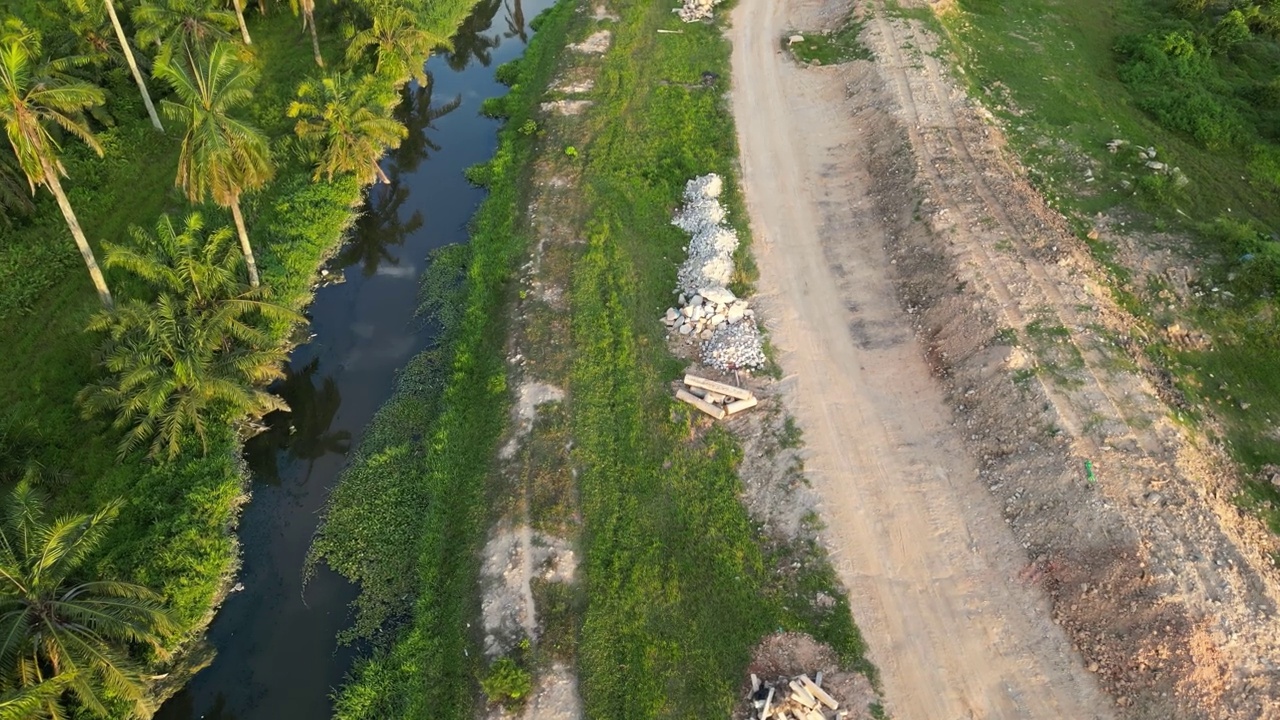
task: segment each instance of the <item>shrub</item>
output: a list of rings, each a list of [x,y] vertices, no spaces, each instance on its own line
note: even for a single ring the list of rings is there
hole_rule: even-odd
[[[530,672],[520,667],[511,657],[502,657],[491,666],[487,675],[481,682],[481,687],[489,701],[509,704],[518,702],[532,691],[532,678]]]

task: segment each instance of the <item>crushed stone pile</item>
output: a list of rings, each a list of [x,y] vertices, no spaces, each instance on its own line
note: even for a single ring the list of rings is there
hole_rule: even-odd
[[[691,179],[687,184],[681,209],[674,216],[672,223],[691,235],[686,259],[677,272],[678,306],[667,309],[663,321],[674,336],[702,342],[702,359],[704,363],[724,371],[762,368],[766,361],[754,312],[745,300],[737,298],[726,286],[731,282],[734,268],[733,256],[739,241],[734,230],[726,225],[727,211],[719,199],[723,191],[723,179],[714,173]]]
[[[682,7],[672,10],[678,14],[681,20],[687,23],[699,21],[711,18],[713,15],[713,10],[720,0],[683,0]]]

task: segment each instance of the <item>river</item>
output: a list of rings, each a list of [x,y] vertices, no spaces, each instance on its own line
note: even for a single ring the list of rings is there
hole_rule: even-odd
[[[323,505],[368,422],[392,392],[397,371],[431,339],[415,319],[418,285],[430,250],[467,239],[465,226],[484,194],[464,181],[463,168],[491,157],[496,148],[497,123],[478,114],[482,100],[506,92],[493,78],[495,67],[522,54],[530,32],[524,21],[553,3],[546,0],[482,0],[454,38],[454,52],[431,57],[426,66],[432,80],[425,87],[407,86],[396,116],[409,128],[409,138],[382,162],[391,183],[370,188],[368,204],[350,240],[328,268],[345,281],[321,287],[308,311],[313,338],[293,352],[287,376],[278,389],[293,410],[267,417],[269,430],[248,443],[245,454],[253,479],[252,500],[242,514],[239,533],[244,563],[237,580],[244,587],[228,597],[207,634],[217,651],[216,659],[158,711],[157,720],[319,720],[331,716],[331,694],[340,684],[355,654],[337,646],[335,635],[348,626],[355,587],[324,567],[303,590],[301,569]]]

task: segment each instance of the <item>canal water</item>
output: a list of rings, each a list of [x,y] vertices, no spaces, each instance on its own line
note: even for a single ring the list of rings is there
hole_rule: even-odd
[[[382,162],[391,183],[370,188],[368,203],[351,239],[328,268],[345,281],[321,288],[308,312],[314,337],[295,351],[280,391],[293,411],[267,417],[269,430],[249,443],[245,453],[253,478],[253,496],[239,523],[244,565],[237,580],[244,587],[228,597],[208,632],[218,656],[191,683],[161,708],[157,720],[323,720],[331,715],[331,696],[352,664],[353,650],[337,646],[336,635],[350,624],[349,606],[357,589],[323,566],[303,589],[303,563],[323,505],[368,422],[392,392],[397,371],[431,340],[416,319],[418,282],[431,249],[466,240],[466,225],[484,194],[464,181],[463,168],[490,158],[496,148],[497,123],[478,114],[483,100],[506,92],[493,78],[497,65],[522,55],[530,32],[525,21],[553,3],[546,0],[482,0],[453,40],[454,52],[431,57],[426,66],[432,80],[425,87],[409,86],[396,113],[409,129],[409,138]]]

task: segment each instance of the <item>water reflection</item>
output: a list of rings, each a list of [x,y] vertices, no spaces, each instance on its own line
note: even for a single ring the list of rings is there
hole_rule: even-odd
[[[400,171],[392,171],[389,183],[372,186],[369,191],[365,208],[357,218],[353,234],[339,253],[336,262],[341,267],[349,267],[360,263],[362,272],[365,277],[373,276],[382,264],[398,266],[401,259],[389,251],[391,247],[402,245],[410,234],[422,228],[424,221],[422,211],[416,209],[406,220],[401,217],[401,208],[410,195],[409,188],[403,184]]]
[[[522,42],[528,42],[527,31],[522,5],[522,0],[515,0],[511,3],[504,3],[504,8],[507,12],[506,22],[508,30],[504,33],[504,37],[508,38],[519,37]]]
[[[390,154],[395,169],[407,173],[414,172],[431,153],[438,153],[442,148],[429,137],[427,130],[435,130],[434,122],[456,110],[462,102],[462,94],[458,94],[450,101],[438,106],[432,106],[434,78],[428,72],[426,85],[419,86],[415,83],[406,83],[401,92],[402,100],[393,113],[394,117],[406,127],[408,134],[399,147]]]
[[[330,375],[317,379],[320,359],[316,357],[300,370],[285,366],[286,376],[275,390],[289,405],[291,411],[273,413],[265,418],[268,429],[246,442],[246,459],[256,479],[272,485],[280,485],[279,451],[287,451],[289,458],[308,462],[305,476],[308,480],[316,460],[327,454],[347,454],[351,445],[351,433],[346,430],[332,431],[331,427],[341,404],[341,394],[335,379]]]
[[[463,71],[473,60],[488,68],[492,61],[492,50],[500,45],[502,38],[501,34],[485,35],[484,31],[489,30],[498,11],[503,5],[503,0],[480,0],[472,13],[459,29],[452,41],[453,49],[446,57],[448,66],[456,71]]]

